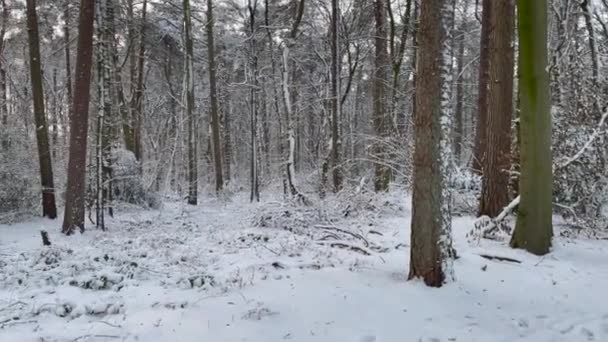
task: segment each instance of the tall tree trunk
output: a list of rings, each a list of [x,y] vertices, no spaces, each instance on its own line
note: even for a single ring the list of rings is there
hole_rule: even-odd
[[[331,58],[332,62],[331,69],[331,132],[332,139],[330,164],[333,178],[333,189],[335,193],[342,189],[343,176],[341,162],[341,155],[342,145],[340,135],[342,101],[341,103],[341,81],[340,44],[339,38],[340,26],[340,13],[339,0],[332,0],[331,41]]]
[[[0,121],[3,126],[8,126],[8,112],[9,112],[7,88],[7,77],[4,62],[4,55],[6,28],[10,13],[9,8],[6,4],[6,0],[0,0],[0,4],[2,7],[2,23],[0,27],[0,117]],[[6,141],[2,140],[3,148]]]
[[[454,158],[456,165],[460,165],[462,158],[463,136],[463,128],[464,88],[464,62],[466,19],[464,19],[457,33],[459,34],[458,41],[457,63],[456,74],[456,103],[454,116],[453,139],[453,144]]]
[[[588,33],[588,42],[591,54],[592,70],[593,84],[597,85],[599,73],[599,66],[598,53],[596,45],[596,41],[594,29],[592,21],[591,13],[589,9],[589,0],[583,0],[580,5],[582,10],[585,21],[585,25]]]
[[[208,53],[209,76],[210,90],[211,114],[212,136],[213,154],[215,174],[216,193],[222,192],[224,184],[223,177],[221,142],[220,133],[219,111],[217,87],[216,74],[215,52],[214,43],[214,37],[213,28],[214,24],[212,0],[207,0],[207,22],[206,29]]]
[[[374,71],[372,91],[373,100],[373,124],[376,136],[374,152],[376,160],[374,182],[376,191],[388,191],[392,175],[391,169],[387,165],[388,160],[387,141],[390,135],[390,129],[391,119],[388,112],[387,99],[387,95],[388,69],[391,65],[387,47],[387,24],[386,15],[387,5],[386,0],[375,0],[374,5],[376,31],[375,38],[375,50]]]
[[[478,90],[477,109],[476,132],[473,155],[474,153],[472,169],[481,173],[483,160],[487,152],[487,139],[486,135],[487,131],[488,103],[489,73],[489,52],[490,36],[492,28],[491,23],[492,0],[482,0],[482,17],[480,41],[479,75]]]
[[[36,10],[36,0],[27,0],[27,19],[31,80],[33,105],[36,128],[36,133],[39,161],[42,192],[42,198],[43,216],[53,219],[57,217],[57,211],[56,207],[50,145],[49,141],[47,119],[45,112],[43,84],[40,54],[38,24],[38,20]]]
[[[412,1],[416,2],[416,0],[406,0],[404,12],[402,19],[402,28],[399,45],[395,41],[395,21],[392,14],[390,0],[387,6],[391,24],[391,32],[390,36],[391,48],[392,70],[391,99],[389,103],[391,114],[391,116],[397,131],[401,137],[405,137],[405,113],[399,110],[398,103],[398,99],[400,84],[401,71],[405,54],[409,32],[411,27]]]
[[[490,217],[496,217],[509,202],[509,174],[511,163],[510,147],[511,143],[511,125],[513,114],[513,85],[514,63],[513,35],[514,29],[514,3],[510,0],[493,0],[491,14],[492,29],[489,48],[490,58],[489,88],[487,140],[487,153],[482,162],[482,193],[479,211],[479,215],[486,215]]]
[[[251,39],[250,40],[250,69],[252,85],[250,91],[250,113],[251,149],[250,178],[251,182],[250,201],[254,201],[259,202],[260,198],[259,187],[259,170],[258,139],[257,135],[258,127],[258,99],[259,101],[258,65],[256,31],[255,20],[257,12],[257,0],[248,0],[249,19]]]
[[[93,48],[94,15],[95,11],[94,0],[81,0],[80,9],[78,44],[75,73],[76,77],[74,96],[72,107],[72,115],[70,119],[70,145],[68,167],[68,179],[66,193],[66,200],[64,220],[62,227],[62,232],[68,235],[72,234],[77,227],[83,233],[85,228],[85,184],[86,164],[88,121],[90,94],[91,73]]]
[[[519,88],[520,104],[521,144],[520,148],[521,168],[519,192],[521,197],[518,212],[516,225],[511,242],[512,247],[525,249],[533,254],[542,255],[549,252],[553,233],[552,220],[552,180],[551,123],[549,77],[547,69],[548,52],[547,47],[547,0],[518,0],[519,60],[520,83]]]
[[[453,278],[452,261],[453,255],[451,231],[450,192],[449,188],[450,166],[450,118],[451,58],[449,54],[450,38],[450,24],[453,17],[451,0],[424,0],[421,4],[420,25],[418,36],[419,50],[417,100],[417,107],[414,120],[415,141],[412,221],[411,226],[411,237],[410,278],[422,278],[428,286],[439,287]]]
[[[134,153],[136,158],[141,164],[143,156],[142,143],[143,105],[144,95],[145,54],[146,24],[147,4],[147,0],[143,0],[141,20],[139,34],[139,48],[137,56],[137,68],[136,85],[131,104],[131,110],[133,117]]]
[[[72,77],[71,64],[70,41],[70,0],[66,0],[64,7],[64,21],[65,21],[63,29],[64,29],[64,44],[65,64],[66,78],[65,83],[67,98],[68,106],[67,104],[68,120],[72,117],[72,109],[71,105],[73,100],[73,94]],[[65,131],[64,134],[65,137]]]
[[[184,81],[185,103],[186,119],[188,123],[188,205],[197,205],[198,193],[198,163],[197,148],[198,144],[197,133],[197,121],[194,112],[195,101],[194,96],[193,63],[194,56],[191,17],[191,9],[189,0],[183,0],[184,39],[186,56],[185,57],[185,74]]]

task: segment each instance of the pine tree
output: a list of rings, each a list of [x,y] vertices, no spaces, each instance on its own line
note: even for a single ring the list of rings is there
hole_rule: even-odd
[[[93,0],[81,0],[80,9],[78,42],[75,74],[76,78],[72,109],[72,115],[70,119],[70,145],[68,167],[68,179],[66,193],[65,213],[62,228],[63,233],[70,235],[78,228],[83,232],[85,228],[85,185],[87,141],[92,59],[93,51],[93,39],[95,6]]]
[[[414,130],[415,140],[411,234],[411,251],[409,279],[422,278],[428,286],[439,287],[453,278],[452,263],[453,252],[451,233],[451,219],[449,182],[450,172],[450,149],[451,145],[449,137],[451,125],[450,120],[451,58],[449,54],[450,34],[450,23],[453,17],[453,8],[450,0],[423,0],[420,10],[420,24],[418,32],[419,59],[417,68],[416,111],[414,115]]]
[[[483,176],[482,187],[482,194],[480,203],[479,214],[495,218],[509,202],[509,173],[511,166],[511,157],[510,153],[511,141],[511,123],[513,115],[513,85],[514,63],[513,37],[514,27],[514,3],[510,0],[494,0],[492,4],[491,21],[492,30],[490,35],[489,54],[489,81],[487,126],[485,136],[486,154],[481,163]]]
[[[208,56],[210,96],[211,108],[211,124],[214,166],[215,172],[215,184],[216,192],[218,193],[222,192],[224,184],[223,177],[221,142],[221,138],[219,116],[219,108],[217,86],[214,38],[213,26],[214,28],[213,5],[212,0],[207,0],[207,22],[206,29]]]
[[[477,110],[476,127],[476,132],[473,154],[473,163],[472,167],[476,172],[482,173],[482,164],[486,154],[487,148],[487,140],[486,135],[487,131],[488,101],[489,77],[489,49],[491,29],[491,20],[492,0],[482,0],[482,14],[481,23],[480,48],[478,86]]]
[[[48,134],[48,126],[45,111],[43,83],[39,42],[38,19],[36,8],[36,0],[27,0],[27,21],[30,64],[30,74],[31,78],[34,115],[36,127],[36,135],[38,151],[42,192],[42,198],[43,216],[53,219],[57,217],[57,211],[55,201],[55,194],[52,165],[50,144]]]

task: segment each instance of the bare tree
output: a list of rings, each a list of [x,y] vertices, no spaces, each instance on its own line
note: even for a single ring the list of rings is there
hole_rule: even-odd
[[[387,42],[388,32],[386,15],[387,11],[387,5],[386,0],[375,0],[374,7],[376,31],[375,36],[375,53],[373,83],[373,124],[376,135],[376,139],[374,152],[378,161],[375,165],[375,170],[374,183],[376,191],[387,191],[392,177],[392,173],[386,162],[388,157],[384,140],[389,137],[391,120],[387,104],[387,94],[388,70],[390,67],[390,59],[388,51]]]
[[[42,185],[42,198],[43,216],[53,219],[57,217],[57,211],[55,201],[55,194],[52,165],[48,129],[47,118],[45,112],[43,83],[39,42],[38,19],[36,8],[36,0],[27,0],[27,22],[29,49],[30,65],[30,74],[31,78],[34,115],[36,127],[36,135],[39,160],[41,187]]]
[[[198,200],[198,165],[197,148],[198,144],[197,139],[197,121],[194,112],[195,101],[194,98],[193,61],[194,58],[190,0],[183,0],[184,41],[185,47],[184,85],[186,118],[188,126],[188,204],[192,205],[196,205]]]
[[[333,180],[333,186],[334,192],[341,191],[343,179],[341,161],[341,152],[342,146],[339,127],[341,126],[342,107],[341,94],[341,66],[340,59],[341,55],[340,48],[340,19],[341,17],[339,4],[339,0],[332,0],[331,40],[331,59],[332,61],[331,70],[331,152],[330,165],[332,170]]]
[[[211,121],[212,141],[215,176],[215,182],[216,192],[219,193],[223,190],[224,183],[223,179],[222,166],[221,136],[220,132],[219,111],[217,84],[215,56],[214,37],[213,28],[214,24],[213,11],[213,4],[212,0],[207,0],[207,21],[206,30],[208,55],[209,77],[211,112]]]
[[[144,90],[145,58],[146,44],[145,46],[146,31],[147,0],[143,0],[142,8],[142,12],[139,33],[139,45],[137,57],[137,69],[136,83],[131,103],[131,109],[133,124],[133,129],[134,151],[137,160],[140,161],[140,166],[143,157],[142,142],[143,103]]]
[[[76,78],[74,96],[72,107],[72,115],[70,119],[70,145],[68,167],[68,179],[66,193],[65,213],[62,228],[63,233],[70,235],[78,228],[83,232],[85,228],[85,181],[88,123],[93,45],[93,37],[95,8],[94,1],[88,0],[81,0],[80,10],[78,43],[75,74]]]

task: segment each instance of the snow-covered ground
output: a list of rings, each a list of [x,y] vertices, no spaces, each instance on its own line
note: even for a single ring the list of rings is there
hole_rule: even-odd
[[[439,341],[532,341],[608,341],[608,242],[556,237],[553,253],[541,258],[508,248],[505,242],[482,241],[471,245],[464,237],[474,224],[471,218],[454,218],[455,245],[460,258],[455,262],[456,281],[440,289],[428,288],[418,281],[406,281],[409,255],[409,200],[405,196],[396,203],[383,202],[364,213],[365,205],[341,207],[341,219],[325,214],[336,208],[295,209],[277,201],[250,205],[244,196],[236,196],[228,202],[206,198],[196,207],[170,202],[157,211],[129,210],[108,221],[109,232],[96,231],[91,225],[85,234],[66,237],[59,233],[60,221],[39,220],[11,225],[0,225],[0,342],[41,341],[177,341],[326,341],[366,342]],[[483,259],[480,253],[515,258],[522,263]],[[42,247],[39,230],[48,230],[52,247]],[[310,223],[310,217],[326,217],[326,222]]]

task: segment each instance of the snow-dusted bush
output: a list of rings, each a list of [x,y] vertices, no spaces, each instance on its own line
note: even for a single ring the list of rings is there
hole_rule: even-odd
[[[457,168],[452,175],[450,183],[452,191],[452,212],[456,215],[476,215],[477,213],[478,197],[481,192],[482,181],[481,176],[466,168]]]
[[[122,149],[113,149],[112,169],[113,173],[114,200],[125,202],[151,208],[159,208],[161,205],[161,200],[158,195],[145,187],[140,172],[140,165],[132,152]]]
[[[27,145],[21,138],[5,131],[0,133],[0,171],[0,219],[7,214],[19,212],[20,213],[33,213],[38,206],[40,184],[39,186],[37,173],[38,169],[36,156],[32,154]]]
[[[606,210],[608,206],[608,125],[605,108],[602,119],[589,114],[595,112],[591,103],[592,99],[585,98],[578,113],[567,113],[561,112],[554,108],[555,125],[554,133],[556,137],[553,141],[554,161],[554,198],[558,204],[556,208],[562,216],[576,225],[594,228],[608,228],[608,214]],[[588,105],[583,106],[586,101]]]

